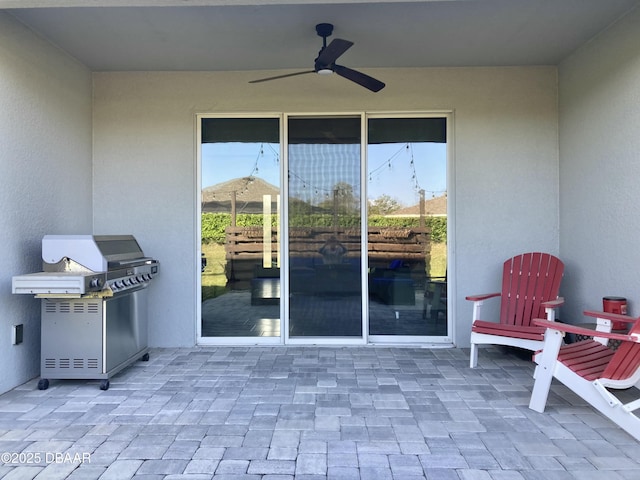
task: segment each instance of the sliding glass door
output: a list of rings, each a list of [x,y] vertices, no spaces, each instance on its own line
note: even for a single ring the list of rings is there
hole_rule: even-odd
[[[289,117],[287,125],[288,177],[288,271],[289,277],[288,330],[289,338],[336,338],[351,340],[363,338],[361,232],[361,116],[335,117]]]
[[[199,118],[200,239],[199,256],[200,314],[198,330],[199,343],[334,343],[451,343],[449,297],[452,289],[448,271],[448,183],[450,159],[450,118],[446,115],[345,114],[341,115],[203,116]]]
[[[280,342],[281,332],[280,291],[280,118],[219,118],[201,118],[200,133],[201,209],[201,302],[200,337],[219,341]]]
[[[368,197],[368,249],[369,293],[368,297],[369,335],[370,341],[416,341],[419,336],[426,342],[438,337],[445,340],[449,335],[447,281],[447,120],[443,117],[404,117],[372,116],[368,118],[367,169]]]

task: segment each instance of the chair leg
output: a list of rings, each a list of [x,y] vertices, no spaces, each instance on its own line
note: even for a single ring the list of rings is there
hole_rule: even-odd
[[[472,342],[471,344],[470,357],[470,368],[474,368],[477,367],[478,359],[478,345]]]
[[[614,395],[610,392],[606,390],[605,386],[598,380],[591,382],[580,377],[564,365],[559,364],[556,371],[556,375],[559,381],[576,394],[587,402],[592,407],[628,433],[640,442],[640,419],[631,410],[633,407],[633,403],[625,405]]]
[[[544,412],[553,377],[552,370],[544,368],[545,369],[536,370],[536,376],[532,394],[530,399],[529,408],[540,413]]]
[[[559,350],[562,344],[562,334],[556,330],[547,329],[545,336],[545,342],[542,351],[535,356],[535,359],[538,364],[535,369],[534,376],[535,380],[529,405],[529,408],[540,413],[544,412],[554,374],[555,366]]]

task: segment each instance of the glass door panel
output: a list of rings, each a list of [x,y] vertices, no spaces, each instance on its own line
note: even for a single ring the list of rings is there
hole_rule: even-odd
[[[202,288],[201,321],[201,337],[232,338],[247,337],[280,337],[280,236],[279,232],[280,192],[279,136],[280,132],[280,118],[202,118],[201,123],[201,229],[202,247],[201,284]]]
[[[288,122],[288,191],[289,337],[324,337],[363,338],[362,300],[361,223],[361,117],[289,117]]]
[[[449,331],[447,315],[447,199],[446,195],[447,165],[446,118],[369,118],[368,123],[367,167],[368,241],[369,336],[428,336],[447,337]]]

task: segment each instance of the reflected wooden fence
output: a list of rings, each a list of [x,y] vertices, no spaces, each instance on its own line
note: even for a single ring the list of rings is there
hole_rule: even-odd
[[[225,247],[227,286],[233,290],[249,289],[251,280],[259,268],[279,268],[281,263],[279,248],[278,230],[274,228],[232,226],[227,228]],[[424,286],[426,273],[430,258],[430,231],[427,227],[406,228],[384,227],[368,227],[367,254],[369,258],[369,268],[385,268],[395,261],[399,261],[409,269],[416,286]],[[322,263],[322,257],[319,251],[328,239],[333,236],[348,250],[344,262],[360,258],[362,254],[361,235],[359,229],[343,229],[332,227],[298,227],[289,229],[289,258],[315,260],[318,264]]]

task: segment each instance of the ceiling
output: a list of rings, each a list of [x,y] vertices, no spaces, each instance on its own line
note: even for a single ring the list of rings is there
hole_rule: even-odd
[[[340,58],[340,63],[353,68],[386,67],[555,65],[640,4],[640,0],[441,0],[366,2],[359,0],[326,1],[300,0],[236,0],[137,0],[0,0],[0,9],[6,8],[8,13],[95,71],[202,71],[310,69],[323,41],[315,32],[316,23],[327,22],[335,24],[334,37],[352,40],[356,44]]]

